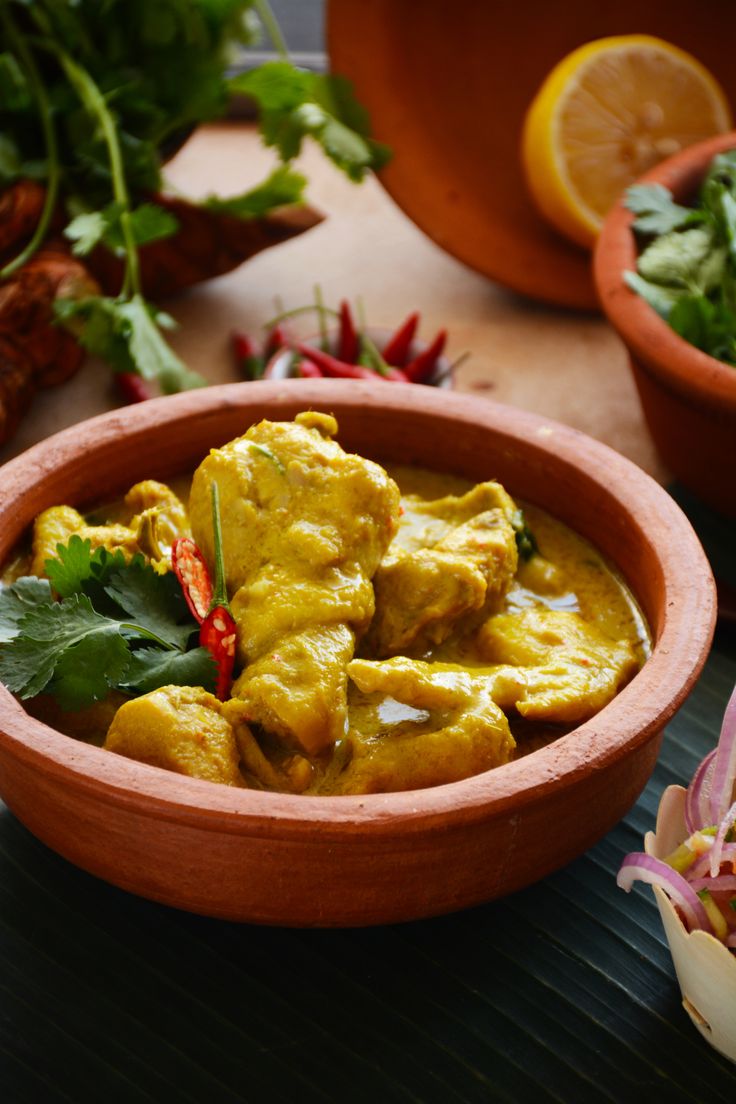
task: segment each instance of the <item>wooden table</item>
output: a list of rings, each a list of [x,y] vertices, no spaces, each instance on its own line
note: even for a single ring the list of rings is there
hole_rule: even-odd
[[[640,848],[665,784],[687,781],[700,757],[714,745],[723,708],[736,676],[736,639],[721,629],[703,679],[667,731],[660,763],[642,798],[620,825],[588,853],[554,876],[506,900],[448,917],[396,927],[338,932],[257,929],[187,915],[127,895],[72,867],[33,839],[8,811],[0,813],[0,1080],[3,1103],[70,1101],[292,1102],[484,1104],[489,1101],[646,1102],[731,1101],[735,1068],[703,1044],[684,1013],[652,895],[644,888],[626,896],[615,887],[615,873],[625,852]],[[623,452],[659,479],[666,478],[644,429],[620,343],[600,318],[558,312],[514,297],[445,256],[404,218],[374,181],[354,189],[311,152],[304,159],[313,198],[330,219],[303,238],[266,253],[236,272],[167,304],[182,324],[175,345],[188,362],[214,382],[235,379],[226,341],[233,326],[254,330],[272,314],[274,295],[290,307],[309,300],[316,282],[329,302],[362,296],[370,320],[391,324],[413,308],[423,310],[425,336],[444,324],[451,330],[451,353],[473,352],[458,381],[463,389],[542,412],[592,434]],[[171,179],[190,194],[235,191],[264,173],[270,161],[247,129],[221,125],[197,133],[171,165]],[[112,405],[108,372],[91,361],[73,382],[39,398],[4,459],[55,430]],[[724,572],[733,569],[732,527],[681,495]]]
[[[313,301],[313,287],[319,283],[328,304],[361,296],[370,322],[391,327],[414,308],[423,312],[422,336],[431,337],[441,325],[450,329],[450,356],[472,353],[458,373],[458,387],[561,420],[610,444],[656,477],[666,476],[646,432],[621,343],[600,316],[561,311],[527,301],[493,284],[442,252],[404,216],[373,178],[357,188],[327,163],[316,149],[309,149],[302,160],[312,203],[328,215],[324,223],[302,237],[259,255],[240,269],[165,304],[182,327],[172,341],[180,356],[214,383],[237,379],[226,340],[234,327],[256,332],[274,313],[276,296],[289,308]],[[262,148],[252,129],[226,123],[199,130],[167,168],[171,183],[190,196],[236,193],[263,178],[273,166],[272,153]],[[107,369],[90,360],[72,382],[39,397],[17,436],[0,454],[3,460],[50,433],[114,405]]]

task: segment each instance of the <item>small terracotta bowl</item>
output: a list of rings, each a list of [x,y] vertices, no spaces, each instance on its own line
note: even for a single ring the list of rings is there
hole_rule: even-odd
[[[321,798],[242,790],[179,776],[73,740],[34,719],[0,686],[0,794],[31,832],[72,862],[127,890],[180,908],[234,920],[295,926],[348,926],[394,922],[448,912],[510,893],[558,869],[601,838],[633,804],[654,767],[663,726],[688,694],[706,658],[714,626],[714,588],[707,561],[687,520],[666,492],[627,460],[576,431],[519,410],[432,388],[297,379],[230,385],[154,400],[81,423],[36,446],[3,467],[0,506],[0,557],[5,558],[39,511],[61,501],[82,506],[108,500],[143,476],[164,479],[192,469],[209,449],[231,439],[262,418],[289,419],[308,407],[335,413],[342,444],[368,456],[447,471],[477,480],[498,477],[518,498],[536,503],[594,542],[618,566],[638,598],[656,641],[652,656],[628,686],[591,721],[523,759],[460,782],[406,793]]]
[[[594,260],[594,273],[602,308],[628,348],[631,368],[649,429],[659,453],[676,478],[714,508],[730,515],[736,515],[736,369],[707,355],[679,337],[647,303],[623,283],[623,272],[636,269],[637,245],[631,226],[634,216],[619,202],[607,217],[598,242]],[[670,189],[678,202],[687,204],[695,198],[701,180],[714,154],[736,147],[736,132],[700,143],[665,161],[641,178],[640,183],[659,183]]]
[[[270,358],[264,373],[264,378],[277,380],[302,378],[296,374],[296,357],[290,348],[281,348]],[[435,369],[425,385],[449,389],[454,385],[452,364],[446,356],[440,356],[437,361]],[[393,331],[381,328],[368,328],[366,332],[378,349],[382,351]],[[427,348],[427,342],[416,340],[410,346],[409,359],[417,356]],[[334,356],[337,352],[337,337],[335,331],[328,331],[328,351]],[[320,339],[320,334],[312,334],[303,339],[307,344],[317,346]]]

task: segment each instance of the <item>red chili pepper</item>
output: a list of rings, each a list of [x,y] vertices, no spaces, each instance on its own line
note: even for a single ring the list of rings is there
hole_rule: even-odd
[[[146,381],[136,373],[132,372],[117,372],[114,377],[119,392],[122,398],[128,403],[135,403],[144,401],[152,397],[152,393],[150,388]]]
[[[421,317],[418,312],[412,312],[395,332],[384,347],[382,353],[384,360],[390,365],[403,368],[407,363],[411,346]]]
[[[297,348],[301,355],[315,364],[323,375],[332,378],[343,378],[375,380],[382,378],[374,371],[364,366],[346,363],[321,350],[309,345],[298,343]]]
[[[237,367],[240,373],[248,380],[258,379],[262,377],[265,367],[265,359],[258,354],[253,340],[244,332],[234,331],[231,336],[232,347]]]
[[[410,382],[419,383],[426,383],[436,368],[437,362],[443,351],[447,338],[447,330],[441,330],[427,348],[411,361],[405,368],[405,374]]]
[[[397,368],[392,366],[388,366],[386,371],[381,375],[384,379],[396,382],[409,382],[406,372],[400,368]]]
[[[340,305],[340,321],[338,351],[338,358],[343,362],[352,364],[356,363],[360,347],[359,337],[353,319],[348,300],[343,300]]]
[[[194,618],[202,625],[212,604],[213,588],[209,570],[200,549],[191,538],[185,537],[174,541],[171,551],[173,569],[182,589],[187,604]]]
[[[322,371],[312,359],[304,357],[299,362],[297,367],[300,378],[324,378]]]
[[[290,346],[290,337],[284,325],[277,323],[271,330],[266,339],[264,346],[263,355],[266,362],[273,356],[282,349]]]
[[[230,611],[226,592],[219,507],[219,496],[217,484],[211,486],[213,526],[215,553],[215,587],[201,551],[191,538],[180,538],[172,545],[172,565],[188,606],[196,620],[200,623],[200,645],[210,652],[217,666],[216,694],[223,701],[230,695],[237,637],[237,625]]]
[[[201,626],[199,638],[200,644],[210,652],[217,665],[216,695],[221,700],[225,700],[229,697],[232,681],[232,673],[234,665],[237,633],[236,623],[226,606],[217,605],[208,614]]]

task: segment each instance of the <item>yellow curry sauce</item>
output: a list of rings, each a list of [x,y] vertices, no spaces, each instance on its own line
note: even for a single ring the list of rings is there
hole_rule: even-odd
[[[624,582],[592,545],[535,506],[523,504],[524,519],[537,544],[529,558],[519,557],[515,528],[519,507],[497,483],[474,485],[455,477],[403,466],[385,469],[343,452],[333,440],[334,420],[322,415],[302,415],[293,423],[261,423],[236,442],[212,453],[195,473],[189,511],[195,539],[211,558],[205,486],[215,478],[223,500],[223,531],[228,588],[239,631],[240,673],[230,701],[221,703],[201,688],[166,687],[127,701],[121,693],[76,714],[64,713],[45,695],[30,703],[30,710],[63,731],[149,763],[227,784],[317,794],[364,793],[416,788],[450,782],[499,765],[554,740],[602,708],[635,673],[649,654],[649,635],[643,617]],[[95,526],[111,527],[113,546],[123,546],[133,508],[150,519],[167,494],[150,490],[153,506],[142,493],[84,519],[88,536]],[[165,530],[188,524],[168,503]]]

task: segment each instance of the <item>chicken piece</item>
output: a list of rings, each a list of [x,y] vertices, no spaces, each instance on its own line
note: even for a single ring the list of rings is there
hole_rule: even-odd
[[[590,717],[608,703],[638,669],[639,665],[631,644],[625,640],[616,641],[609,638],[594,624],[584,620],[579,613],[541,608],[529,608],[516,613],[504,613],[491,617],[478,631],[475,642],[477,655],[485,662],[499,666],[493,675],[493,697],[503,709],[514,708],[524,717],[556,722],[579,722]]]
[[[45,576],[45,561],[58,558],[57,548],[59,544],[66,545],[71,537],[76,534],[84,540],[90,539],[92,550],[103,547],[112,552],[121,549],[129,559],[138,549],[136,534],[127,526],[117,523],[99,526],[88,525],[84,517],[73,507],[63,505],[49,508],[37,516],[34,523],[30,573],[39,576]]]
[[[167,485],[154,480],[145,480],[134,485],[125,496],[125,504],[133,515],[128,526],[134,531],[138,548],[159,571],[169,570],[171,565],[171,548],[174,541],[190,533],[189,524],[185,506],[174,492]]]
[[[353,726],[336,760],[336,769],[326,775],[321,791],[344,794],[388,792],[433,786],[459,780],[508,762],[515,745],[505,716],[490,696],[487,681],[451,664],[428,663],[397,657],[381,662],[354,659],[348,667],[349,676],[364,695],[385,695],[419,712],[414,720],[397,724],[378,735],[365,735]],[[342,766],[347,752],[350,756],[347,764]]]
[[[420,652],[447,639],[466,615],[493,607],[509,589],[517,567],[518,553],[511,519],[517,512],[515,504],[499,484],[487,481],[462,496],[449,496],[428,502],[411,495],[407,498],[404,522],[374,578],[376,612],[365,645],[366,653],[382,657],[407,651]]]
[[[104,747],[129,758],[189,776],[234,786],[244,786],[244,780],[239,770],[240,757],[233,727],[222,714],[222,703],[202,688],[167,686],[128,701],[119,708],[106,736]]]
[[[236,683],[235,694],[247,703],[250,718],[289,746],[317,755],[345,734],[347,718],[347,664],[353,653],[356,636],[364,631],[374,612],[372,577],[396,529],[399,511],[399,489],[380,466],[345,451],[332,439],[338,425],[330,415],[306,413],[291,423],[261,422],[237,440],[211,452],[195,473],[189,502],[193,535],[210,564],[214,559],[210,488],[217,482],[221,510],[226,581],[238,630],[238,655],[245,668]]]
[[[346,624],[316,626],[286,635],[245,668],[233,686],[233,697],[242,698],[247,707],[247,716],[250,721],[256,721],[285,744],[291,745],[294,733],[299,733],[299,744],[310,751],[332,745],[346,734],[346,694],[347,666],[353,656],[356,636]]]
[[[132,759],[192,777],[234,786],[274,790],[282,792],[301,792],[309,785],[313,773],[311,764],[299,756],[283,757],[276,766],[266,756],[254,737],[245,719],[245,704],[236,700],[222,702],[202,688],[169,685],[125,702],[118,710],[110,726],[103,747]]]
[[[143,553],[157,569],[162,572],[170,569],[171,544],[179,536],[188,535],[189,529],[185,507],[170,488],[153,480],[147,480],[133,486],[125,497],[125,504],[134,514],[127,523],[119,522],[92,526],[75,508],[65,505],[52,507],[44,511],[35,518],[32,545],[31,573],[40,576],[45,574],[44,565],[46,560],[57,558],[57,544],[65,544],[75,534],[84,540],[90,540],[92,551],[102,546],[111,552],[121,550],[128,560],[137,553]]]

